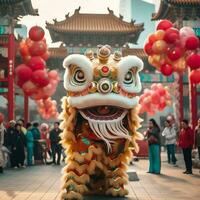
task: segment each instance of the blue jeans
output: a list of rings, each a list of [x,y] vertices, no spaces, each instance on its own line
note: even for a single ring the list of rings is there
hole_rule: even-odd
[[[149,172],[151,173],[155,173],[159,174],[161,169],[161,165],[160,150],[160,145],[156,144],[152,144],[150,145],[149,146]]]
[[[169,144],[165,146],[167,147],[167,149],[168,163],[172,163],[171,162],[174,164],[176,164],[177,158],[176,160],[175,153],[175,145],[173,144]]]

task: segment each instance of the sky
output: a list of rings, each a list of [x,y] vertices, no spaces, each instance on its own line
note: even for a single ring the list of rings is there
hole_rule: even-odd
[[[119,16],[119,10],[120,0],[32,0],[32,2],[33,8],[38,9],[39,15],[40,16],[26,16],[22,18],[21,23],[26,25],[28,29],[29,30],[32,26],[37,25],[43,27],[45,31],[45,36],[48,44],[50,44],[49,46],[58,46],[58,44],[51,44],[51,40],[48,30],[45,29],[46,21],[51,22],[53,22],[53,19],[57,18],[58,21],[63,20],[65,19],[65,15],[69,12],[71,16],[74,12],[74,10],[81,6],[81,8],[80,12],[83,13],[108,13],[107,7],[108,7],[112,10],[113,10],[115,15]],[[153,2],[157,0],[143,0],[149,2]]]
[[[58,21],[63,20],[65,19],[65,15],[69,12],[71,16],[74,12],[74,10],[81,6],[81,8],[80,12],[83,13],[108,13],[107,7],[108,7],[112,10],[113,10],[115,15],[119,16],[119,1],[121,0],[32,0],[32,4],[34,8],[37,8],[40,16],[25,16],[21,21],[21,23],[27,25],[28,29],[29,30],[31,26],[37,25],[42,27],[45,28],[45,23],[46,21],[50,22],[54,22],[51,20],[57,18]],[[49,44],[51,43],[51,39],[47,30],[45,30],[45,36]],[[51,44],[50,46],[55,46]]]

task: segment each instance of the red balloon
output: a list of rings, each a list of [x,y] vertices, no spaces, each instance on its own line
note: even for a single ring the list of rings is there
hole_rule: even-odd
[[[48,85],[49,84],[48,75],[46,71],[42,70],[37,70],[33,72],[32,79],[31,78],[32,82],[41,87],[44,87]]]
[[[35,56],[31,58],[27,64],[33,71],[38,70],[43,70],[44,69],[46,64],[44,60],[39,56]]]
[[[200,70],[195,70],[191,71],[191,72],[189,76],[190,76],[190,78],[191,82],[195,84],[196,84],[200,83]]]
[[[167,54],[168,58],[173,61],[178,60],[182,55],[182,50],[181,52],[180,48],[175,47],[175,48],[170,49]]]
[[[187,61],[187,64],[192,70],[200,68],[200,54],[197,54],[195,53],[189,56],[188,57],[186,63]]]
[[[146,43],[144,47],[144,50],[146,54],[151,55],[153,54],[152,45],[153,44],[147,43]]]
[[[20,66],[19,64],[15,70],[18,80],[24,81],[24,82],[28,81],[31,77],[32,75],[32,71],[29,67],[24,64],[21,64]]]
[[[31,58],[30,54],[27,55],[22,58],[24,63],[27,64]]]
[[[164,39],[167,43],[175,43],[178,39],[179,41],[180,36],[179,35],[179,30],[174,28],[171,28],[167,29],[165,34]]]
[[[41,56],[45,61],[48,60],[49,56],[49,52],[47,51],[42,55]]]
[[[151,96],[151,102],[154,104],[159,104],[160,100],[160,97],[158,93],[157,92],[153,92],[153,94]]]
[[[0,122],[1,124],[4,120],[4,116],[1,112],[0,114]]]
[[[148,38],[149,43],[152,44],[156,41],[157,41],[156,35],[155,34],[151,34]]]
[[[161,20],[157,26],[156,30],[166,30],[172,27],[173,27],[173,25],[171,21],[167,20],[162,20],[162,22]]]
[[[169,64],[165,64],[161,65],[161,68],[160,69],[163,75],[168,76],[170,76],[173,72],[173,67]]]
[[[29,50],[28,46],[27,46],[25,41],[22,41],[19,46],[19,51],[21,56],[24,57],[28,55],[29,55]]]
[[[39,56],[43,55],[46,51],[47,50],[47,46],[44,42],[40,41],[38,42],[34,42],[30,48],[29,47],[29,51],[31,55],[32,56]]]
[[[37,88],[35,84],[31,81],[28,81],[24,83],[22,87],[23,90],[26,95],[30,96],[37,91]]]
[[[189,50],[194,50],[198,48],[199,46],[199,41],[198,37],[194,36],[191,36],[186,40],[185,47],[188,51]]]
[[[38,41],[43,39],[44,35],[45,34],[43,29],[41,27],[37,26],[33,26],[29,31],[29,35],[30,39],[34,41]]]
[[[26,45],[30,48],[32,45],[34,41],[33,41],[29,38],[27,38],[26,41]]]

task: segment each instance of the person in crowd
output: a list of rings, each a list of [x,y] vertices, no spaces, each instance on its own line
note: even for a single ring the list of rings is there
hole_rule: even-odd
[[[8,159],[9,159],[9,163],[12,167],[13,163],[12,148],[12,144],[13,138],[15,134],[14,135],[15,131],[15,126],[16,122],[13,120],[12,119],[9,123],[9,125],[6,132],[5,136],[4,140],[5,139],[4,143],[6,147],[10,153]]]
[[[1,121],[0,124],[0,173],[3,173],[4,161],[4,155],[3,150],[4,138],[5,132],[6,130],[4,126],[3,121]]]
[[[161,168],[160,148],[160,129],[158,125],[154,119],[150,119],[149,122],[149,126],[146,133],[147,138],[149,147],[149,169],[148,173],[159,174],[160,174]]]
[[[200,161],[200,117],[198,120],[198,123],[195,129],[195,147],[198,148],[198,156]]]
[[[24,120],[22,119],[20,119],[16,122],[21,126],[21,130],[24,135],[25,135],[27,131],[24,124]]]
[[[61,154],[62,148],[61,144],[60,143],[61,139],[60,134],[62,132],[59,128],[59,122],[55,122],[54,125],[53,131],[52,129],[50,132],[50,136],[51,146],[53,159],[53,163],[59,165],[60,165]],[[56,153],[57,155],[57,163],[56,160]]]
[[[165,138],[165,142],[167,149],[168,164],[169,163],[173,163],[171,164],[176,165],[176,162],[177,160],[175,156],[175,152],[176,136],[176,131],[174,127],[172,125],[171,121],[167,120],[165,122],[165,128],[162,133],[162,136],[166,137]]]
[[[49,136],[49,128],[48,124],[44,123],[43,122],[40,126],[41,138],[42,139],[46,141],[46,145],[47,149],[46,147],[46,153],[50,154],[49,155],[50,158],[52,154],[51,153],[51,148]]]
[[[23,132],[22,133],[21,125],[18,123],[15,124],[15,130],[16,128],[14,135],[12,143],[13,160],[13,164],[12,167],[24,167],[25,155],[26,138]]]
[[[32,132],[34,139],[34,140],[38,140],[42,138],[41,137],[39,129],[39,123],[38,122],[34,122],[33,125]]]
[[[26,137],[27,153],[27,164],[28,166],[32,166],[33,164],[32,159],[33,161],[33,152],[34,142],[34,138],[32,132],[32,125],[31,123],[27,123],[26,128],[27,130]]]
[[[185,163],[186,171],[182,172],[185,174],[192,174],[192,150],[194,143],[194,134],[192,130],[189,125],[188,120],[184,119],[181,123],[181,128],[179,136],[178,144],[182,149]]]

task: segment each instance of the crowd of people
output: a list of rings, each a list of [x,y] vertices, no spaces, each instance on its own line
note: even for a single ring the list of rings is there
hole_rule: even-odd
[[[165,136],[165,144],[167,151],[167,155],[168,163],[177,166],[176,164],[177,160],[175,154],[176,150],[176,146],[177,146],[182,149],[185,166],[186,170],[182,173],[187,174],[192,174],[192,150],[194,149],[198,149],[198,157],[200,161],[200,118],[199,118],[197,126],[194,132],[189,125],[189,121],[185,119],[181,121],[180,127],[177,127],[173,118],[170,117],[166,119],[165,123],[165,127],[163,131],[161,133],[161,129],[154,119],[150,119],[147,131],[145,133],[148,142],[149,152],[149,169],[148,173],[159,174],[161,173],[161,155],[160,157],[161,149],[161,136]]]
[[[61,159],[61,154],[63,154],[63,160],[65,157],[64,152],[60,143],[61,139],[60,135],[61,131],[59,128],[59,122],[55,122],[53,127],[51,128],[48,124],[44,123],[40,124],[37,122],[31,123],[27,123],[25,127],[24,122],[25,120],[21,119],[17,121],[10,121],[8,127],[5,127],[4,122],[0,123],[0,173],[4,173],[3,172],[4,167],[19,168],[23,168],[27,166],[31,166],[35,164],[42,163],[47,163],[47,159],[50,161],[48,162],[56,165],[60,165]]]

